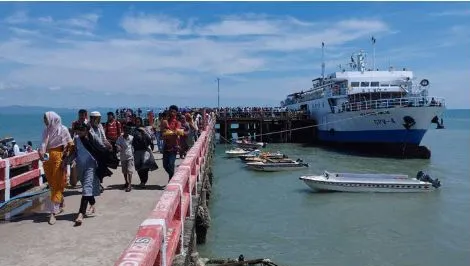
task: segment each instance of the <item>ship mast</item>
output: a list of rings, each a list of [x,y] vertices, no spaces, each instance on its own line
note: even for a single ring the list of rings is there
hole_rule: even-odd
[[[321,76],[322,78],[322,83],[324,79],[325,69],[324,54],[324,45],[325,45],[323,41],[322,43],[322,66],[321,64],[322,70]]]

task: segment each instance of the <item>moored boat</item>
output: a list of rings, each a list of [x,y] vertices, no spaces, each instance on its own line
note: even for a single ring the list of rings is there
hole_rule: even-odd
[[[261,155],[261,151],[257,149],[255,150],[253,150],[248,153],[237,156],[242,160],[245,158],[259,157]]]
[[[388,150],[401,152],[405,150],[412,152],[419,146],[423,137],[432,123],[437,123],[439,127],[443,125],[437,121],[445,110],[445,99],[429,95],[430,82],[425,78],[420,81],[416,79],[413,72],[405,69],[396,69],[392,67],[379,71],[374,65],[371,69],[366,63],[366,54],[363,50],[351,56],[351,61],[345,65],[340,65],[340,70],[327,75],[325,73],[325,67],[323,63],[321,76],[313,80],[312,87],[306,90],[291,94],[282,102],[281,106],[293,111],[303,111],[307,113],[310,119],[315,120],[318,124],[316,135],[311,138],[317,138],[320,142],[329,144],[356,147],[375,150],[381,145],[383,151]],[[424,151],[424,157],[431,156]]]
[[[225,151],[226,156],[230,158],[235,158],[241,155],[247,154],[251,152],[252,151],[244,149],[238,148],[234,148],[236,149],[233,149]]]
[[[262,142],[250,142],[236,141],[237,146],[240,148],[257,149],[266,147],[266,143]]]
[[[240,159],[245,162],[253,160],[255,158],[257,158],[261,160],[266,159],[280,159],[287,158],[287,156],[282,153],[279,151],[278,151],[275,153],[268,152],[264,152],[262,153],[257,150],[258,152],[249,153],[244,155],[239,156]]]
[[[419,171],[415,179],[405,175],[383,174],[364,174],[342,173],[330,173],[326,171],[321,176],[303,176],[299,178],[313,190],[320,190],[346,192],[421,192],[432,191],[440,187],[440,181],[437,179],[433,180],[430,176],[421,171]]]
[[[304,163],[301,159],[297,159],[296,161],[289,159],[266,159],[266,160],[259,162],[252,162],[246,163],[246,166],[250,169],[260,171],[270,171],[268,172],[277,171],[284,171],[288,170],[290,171],[298,169],[304,169],[310,166],[306,163]]]

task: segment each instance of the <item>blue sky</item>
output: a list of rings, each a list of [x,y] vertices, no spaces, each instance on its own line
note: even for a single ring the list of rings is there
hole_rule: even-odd
[[[72,2],[66,3],[2,2],[0,6],[0,106],[13,104],[57,107],[124,106],[160,106],[172,103],[189,106],[195,105],[217,106],[217,77],[221,78],[221,105],[277,105],[289,93],[308,88],[311,80],[320,74],[321,42],[326,44],[326,72],[336,71],[338,64],[347,63],[352,52],[363,49],[372,54],[370,39],[372,35],[376,38],[376,66],[382,69],[388,68],[389,63],[398,68],[406,67],[414,72],[418,79],[427,78],[431,81],[430,94],[446,98],[449,108],[470,108],[470,4],[462,2],[277,2],[115,2]]]

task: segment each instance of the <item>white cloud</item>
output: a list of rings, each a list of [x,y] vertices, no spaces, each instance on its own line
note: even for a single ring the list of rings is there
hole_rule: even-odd
[[[48,88],[50,91],[54,91],[61,90],[61,87],[57,86],[53,86]]]
[[[429,15],[436,16],[470,16],[470,9],[458,9],[454,10],[448,10],[440,12],[432,13]]]
[[[3,91],[15,89],[19,87],[19,85],[14,83],[8,82],[2,82],[0,79],[0,91]]]
[[[282,34],[281,29],[280,21],[274,21],[264,20],[258,19],[248,20],[241,18],[228,18],[218,23],[214,23],[200,28],[196,31],[202,35],[225,36],[252,35],[275,35]]]
[[[92,13],[88,13],[90,14],[85,14],[78,16],[74,18],[66,19],[68,20],[63,21],[63,23],[70,26],[84,29],[89,30],[93,30],[97,23],[100,17],[98,14]]]
[[[38,34],[40,29],[43,34],[53,34],[57,31],[72,35],[85,36],[93,36],[93,32],[99,20],[100,16],[95,13],[89,13],[77,15],[77,16],[62,20],[55,20],[52,16],[30,17],[26,11],[19,11],[4,19],[4,23],[12,25],[23,25],[22,29],[14,26],[8,28],[18,34]]]
[[[19,35],[38,35],[40,34],[39,31],[35,30],[28,29],[17,27],[9,27],[8,29],[14,33],[14,34]]]
[[[28,15],[26,11],[19,11],[12,14],[12,15],[5,18],[4,21],[9,24],[20,24],[25,23],[29,21]]]
[[[13,63],[17,66],[0,73],[0,84],[17,84],[26,91],[41,88],[43,92],[64,95],[68,93],[84,91],[118,99],[132,96],[144,98],[138,102],[157,102],[169,98],[191,103],[215,97],[214,77],[221,77],[221,98],[226,105],[229,100],[240,105],[244,100],[254,103],[261,98],[267,103],[278,104],[288,93],[308,88],[312,79],[320,72],[320,57],[321,41],[326,43],[327,70],[336,70],[338,64],[345,63],[357,47],[351,43],[359,40],[367,46],[371,35],[384,36],[393,32],[390,26],[380,19],[345,18],[339,21],[303,21],[296,18],[249,14],[223,17],[216,21],[203,23],[195,18],[182,19],[165,15],[156,15],[141,13],[124,15],[116,27],[123,30],[113,35],[96,37],[94,31],[99,25],[101,17],[93,12],[61,20],[51,16],[29,17],[24,13],[21,27],[10,25],[10,29],[13,34],[10,38],[0,43],[0,58],[5,62]],[[409,45],[393,50],[395,58],[400,57],[404,59],[430,55],[420,50],[422,45]],[[20,15],[15,14],[16,18],[4,23],[22,21]],[[465,30],[455,27],[459,33]],[[57,32],[61,33],[60,38],[56,37]]]
[[[46,16],[44,17],[39,17],[38,20],[39,22],[44,23],[50,23],[54,22],[53,18],[50,16]]]
[[[185,34],[189,34],[191,32],[189,30],[184,28],[181,21],[175,18],[170,17],[162,15],[147,15],[142,13],[138,15],[129,15],[125,16],[121,23],[121,25],[125,31],[131,34],[145,35],[156,34],[179,35]]]

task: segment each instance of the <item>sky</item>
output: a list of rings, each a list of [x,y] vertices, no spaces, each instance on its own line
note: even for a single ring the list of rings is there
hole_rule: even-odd
[[[430,95],[446,98],[448,108],[470,108],[470,6],[468,2],[116,2],[47,2],[1,2],[0,7],[0,106],[21,105],[77,108],[82,107],[167,106],[174,103],[180,106],[217,106],[218,88],[216,78],[220,78],[220,106],[276,106],[290,93],[310,88],[311,80],[321,75],[321,42],[325,43],[326,73],[337,71],[338,65],[347,63],[352,53],[364,48],[371,64],[372,53],[371,36],[376,39],[376,67],[386,70],[390,66],[412,70],[419,81],[424,78],[430,81]]]

